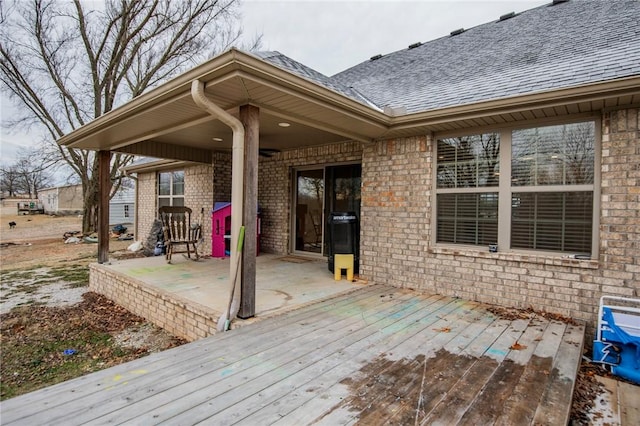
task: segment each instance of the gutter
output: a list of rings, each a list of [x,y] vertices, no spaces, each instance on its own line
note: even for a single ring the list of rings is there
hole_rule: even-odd
[[[231,199],[232,206],[231,217],[231,248],[230,265],[231,294],[228,311],[223,312],[217,323],[217,331],[226,331],[231,318],[235,318],[239,310],[241,291],[240,287],[241,278],[238,272],[241,268],[241,254],[235,244],[239,240],[240,230],[242,226],[244,186],[244,146],[245,130],[241,122],[223,109],[209,100],[204,91],[205,83],[196,79],[191,83],[191,95],[196,105],[231,128],[233,132],[232,155],[232,176]]]
[[[147,93],[143,94],[126,104],[61,137],[57,143],[69,147],[80,145],[87,139],[118,125],[120,121],[130,119],[139,114],[186,95],[190,83],[195,80],[212,85],[233,77],[250,80],[349,116],[377,128],[374,135],[370,133],[361,139],[378,140],[393,136],[396,132],[427,126],[531,109],[565,105],[569,103],[590,101],[608,97],[628,94],[629,90],[638,92],[640,85],[640,77],[634,76],[576,86],[489,100],[468,104],[451,106],[399,116],[391,116],[374,108],[370,104],[366,105],[250,54],[232,49]],[[250,99],[242,99],[244,103],[251,103]],[[102,149],[114,149],[115,144]],[[137,138],[148,137],[140,134]]]
[[[496,114],[505,114],[526,111],[538,108],[545,108],[566,105],[571,103],[595,101],[608,97],[628,95],[630,91],[640,94],[640,77],[633,76],[619,79],[565,88],[555,89],[467,104],[447,107],[400,116],[390,117],[388,122],[389,128],[388,133],[399,130],[420,126],[426,126],[490,116]]]
[[[363,119],[370,124],[379,126],[381,131],[387,130],[386,115],[380,111],[312,81],[292,73],[245,52],[233,48],[154,89],[137,97],[123,105],[66,134],[57,140],[57,144],[73,148],[86,139],[117,125],[121,121],[129,119],[140,113],[171,101],[175,98],[183,96],[193,80],[209,84],[234,76],[251,79],[258,82],[289,91],[290,94],[304,97],[317,104],[324,104],[332,109],[345,112],[355,118]]]
[[[145,163],[131,164],[123,167],[120,170],[127,174],[132,173],[147,173],[165,170],[175,169],[179,168],[183,168],[189,165],[198,164],[189,161],[179,160],[162,159]]]
[[[58,144],[72,148],[82,139],[91,136],[112,126],[122,120],[129,118],[140,110],[171,100],[174,96],[182,94],[187,84],[194,80],[211,79],[211,75],[222,72],[223,74],[225,68],[237,68],[234,59],[238,51],[232,49],[157,87],[146,93],[142,94],[121,106],[106,113],[86,124],[66,134],[57,140]]]

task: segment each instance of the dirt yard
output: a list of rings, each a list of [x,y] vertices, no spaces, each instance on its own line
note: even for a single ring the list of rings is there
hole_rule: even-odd
[[[82,231],[82,219],[77,216],[63,216],[59,217],[46,215],[22,215],[18,216],[15,207],[2,207],[0,211],[0,267],[2,271],[42,266],[54,266],[72,260],[82,260],[88,264],[97,258],[97,244],[86,243],[76,244],[65,244],[63,237],[66,231]],[[124,251],[133,241],[110,240],[110,251]],[[16,222],[15,228],[10,228],[9,222]]]
[[[81,217],[56,217],[45,215],[17,216],[15,207],[4,207],[0,212],[0,336],[2,344],[2,362],[0,366],[0,399],[9,398],[158,351],[186,343],[142,319],[130,313],[100,295],[88,291],[88,264],[97,259],[97,243],[65,244],[63,237],[65,232],[81,230]],[[133,241],[110,240],[110,257],[128,257],[135,254],[125,251]],[[9,225],[11,221],[17,223],[13,229]]]

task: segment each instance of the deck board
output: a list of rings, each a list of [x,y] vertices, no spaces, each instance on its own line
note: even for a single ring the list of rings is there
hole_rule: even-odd
[[[575,325],[568,325],[562,338],[559,348],[555,354],[552,369],[549,373],[549,385],[545,387],[536,411],[534,421],[535,423],[548,422],[556,424],[567,424],[569,420],[568,414],[562,408],[567,395],[572,395],[578,371],[579,365],[572,361],[582,356],[584,339],[584,327]]]
[[[218,380],[218,390],[228,391],[227,383],[237,383],[233,376],[240,373],[258,375],[268,368],[288,362],[299,351],[307,350],[314,342],[314,336],[317,329],[325,332],[332,327],[348,330],[349,325],[361,321],[362,317],[382,314],[377,302],[381,292],[377,292],[347,305],[342,304],[332,308],[335,318],[325,315],[305,317],[298,317],[298,321],[289,325],[284,333],[276,326],[270,329],[264,329],[256,335],[250,327],[239,330],[243,338],[229,339],[232,333],[224,333],[221,344],[199,357],[193,357],[187,362],[174,363],[159,373],[142,378],[131,388],[106,399],[99,393],[95,393],[93,398],[86,398],[82,400],[84,408],[78,409],[77,417],[78,421],[87,421],[100,415],[108,415],[119,408],[124,397],[129,404],[129,410],[111,415],[115,421],[125,421],[143,412],[142,421],[149,421],[143,416],[154,416],[145,412],[151,407],[160,406],[168,415],[173,413],[166,404],[175,404],[187,398],[192,406],[199,396],[191,396],[198,388],[206,389],[207,385]],[[245,338],[266,340],[263,344],[258,346],[246,346]],[[389,301],[387,305],[391,309],[410,295],[406,294]],[[283,354],[279,346],[285,343],[295,345],[296,349]],[[210,398],[216,393],[202,393],[201,398]],[[71,407],[62,407],[61,413],[64,417]],[[276,364],[267,364],[272,357],[277,359]],[[160,421],[164,416],[156,414],[154,421]],[[153,385],[153,395],[147,390]]]
[[[526,346],[528,351],[533,351],[535,340],[541,332],[526,321],[514,322],[517,327],[513,327],[511,332],[501,334],[490,347],[473,346],[462,352],[468,355],[474,357],[474,361],[465,371],[461,373],[458,381],[452,385],[435,405],[431,411],[426,411],[426,415],[421,420],[421,424],[453,424],[457,423],[473,402],[476,396],[487,382],[498,366],[509,354],[513,357],[522,356],[522,352],[510,351],[510,347],[514,344],[514,340],[518,340],[520,344]]]
[[[417,322],[413,321],[403,333],[390,334],[385,344],[383,353],[378,349],[375,363],[371,363],[371,357],[367,354],[359,354],[352,360],[347,361],[348,370],[344,365],[331,376],[318,378],[304,390],[312,397],[308,401],[290,412],[280,411],[283,424],[299,423],[309,419],[309,413],[313,413],[326,424],[338,423],[339,419],[333,420],[336,416],[340,417],[341,408],[348,407],[347,403],[356,398],[344,398],[345,387],[352,387],[352,394],[363,395],[363,389],[367,389],[367,381],[375,382],[387,365],[391,366],[399,360],[403,360],[407,355],[419,352],[426,354],[435,353],[439,347],[454,338],[457,333],[445,333],[437,331],[454,323],[459,325],[454,330],[461,330],[483,318],[477,309],[477,305],[458,302],[450,304],[447,310],[433,312]],[[355,409],[347,410],[352,418]],[[332,379],[330,383],[323,385],[328,378]]]
[[[359,341],[376,333],[381,323],[406,307],[402,302],[410,300],[411,294],[406,294],[386,305],[384,309],[372,307],[368,313],[341,321],[337,321],[323,330],[321,334],[307,334],[288,343],[285,348],[277,347],[261,353],[253,359],[246,358],[229,366],[219,374],[215,371],[172,387],[161,395],[165,396],[160,408],[135,418],[135,422],[145,424],[150,421],[162,421],[172,418],[179,422],[180,416],[186,416],[193,423],[206,419],[223,407],[231,406],[255,395],[266,388],[270,388],[282,378],[295,374],[308,365],[316,366],[326,358],[338,351],[343,350],[349,341]],[[141,407],[147,405],[150,401],[141,401]],[[159,406],[151,400],[151,406]],[[180,398],[186,392],[192,392]],[[362,328],[360,324],[368,324]]]
[[[381,286],[367,286],[353,293],[343,295],[266,320],[3,402],[2,424],[196,424],[313,424],[474,424],[496,422],[507,424],[532,424],[538,419],[566,419],[584,336],[584,326],[573,326],[540,318],[514,320],[497,318],[479,303]]]
[[[263,394],[252,400],[246,399],[236,406],[226,410],[219,416],[215,417],[216,423],[229,416],[242,420],[248,424],[268,424],[279,419],[290,410],[299,406],[307,400],[336,383],[360,368],[362,362],[369,358],[367,353],[375,349],[377,345],[385,345],[391,348],[393,338],[398,335],[390,330],[401,327],[404,333],[410,332],[412,325],[418,324],[424,312],[418,308],[398,321],[390,324],[383,328],[376,330],[372,336],[342,347],[338,350],[298,373],[288,377],[269,389],[268,393]],[[434,307],[431,312],[439,312],[443,314],[457,306],[447,298],[445,303],[440,300],[430,306]],[[295,393],[291,393],[292,387],[297,389]]]
[[[565,329],[565,325],[553,323],[548,325],[540,341],[532,351],[522,350],[518,353],[525,355],[519,359],[514,359],[514,362],[525,366],[524,370],[512,393],[504,403],[504,408],[496,422],[498,425],[530,424],[542,397],[542,392],[552,368],[553,356],[556,352]],[[519,345],[535,345],[534,341],[525,342],[520,340]],[[551,338],[558,337],[558,339]]]
[[[623,426],[637,424],[638,419],[640,419],[640,388],[636,385],[623,382],[617,382],[618,391],[617,394],[619,398],[620,415],[621,425]]]
[[[218,344],[214,345],[207,339],[196,342],[145,358],[144,367],[140,369],[137,363],[130,363],[111,369],[105,370],[75,379],[72,386],[66,383],[53,386],[25,395],[17,400],[12,414],[18,414],[22,408],[31,413],[51,406],[51,401],[55,401],[58,406],[68,405],[67,409],[78,410],[76,401],[81,397],[121,387],[140,388],[150,383],[159,383],[175,374],[172,367],[179,368],[181,374],[186,374],[190,368],[197,368],[211,360],[234,362],[232,356],[238,356],[241,352],[245,357],[251,348],[243,348],[243,341],[262,337],[269,342],[254,350],[265,350],[269,344],[274,346],[304,334],[311,334],[336,320],[325,316],[328,309],[339,315],[345,316],[361,314],[361,310],[356,308],[368,303],[372,304],[383,294],[388,293],[386,288],[371,286],[354,295],[353,300],[343,298],[329,300],[316,304],[301,312],[292,312],[287,318],[277,317],[267,324],[259,323],[228,333],[219,334],[213,337]],[[3,421],[10,421],[11,417],[3,414]],[[229,346],[231,340],[237,347]],[[128,369],[122,368],[129,365],[133,367]],[[125,390],[118,394],[125,396]],[[238,335],[242,335],[243,339],[237,339]],[[286,331],[282,329],[287,324]]]

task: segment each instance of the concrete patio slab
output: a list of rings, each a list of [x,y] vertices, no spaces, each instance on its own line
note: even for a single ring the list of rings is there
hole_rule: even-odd
[[[182,337],[193,340],[214,334],[218,317],[227,309],[230,295],[229,258],[219,259],[208,258],[195,261],[176,256],[169,265],[162,256],[118,261],[107,264],[91,266],[90,290],[103,294],[133,312]],[[265,254],[257,257],[256,294],[256,316],[250,322],[293,309],[360,288],[366,282],[355,280],[349,283],[344,276],[341,281],[335,281],[332,273],[328,270],[326,260],[293,256],[286,256]],[[236,320],[235,327],[240,326],[248,321]]]

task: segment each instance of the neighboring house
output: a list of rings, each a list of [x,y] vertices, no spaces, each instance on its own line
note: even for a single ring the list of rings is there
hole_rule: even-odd
[[[127,188],[119,191],[112,197],[109,203],[109,221],[110,225],[123,224],[135,224],[135,190]],[[129,232],[133,232],[132,228]]]
[[[186,205],[208,215],[214,203],[238,196],[233,181],[242,183],[241,195],[249,213],[258,202],[262,212],[261,251],[321,256],[326,253],[326,219],[331,211],[355,211],[360,220],[359,274],[370,281],[509,306],[544,310],[593,321],[601,294],[640,297],[640,106],[640,2],[634,1],[557,1],[428,42],[369,60],[329,78],[277,52],[249,54],[233,49],[220,55],[60,139],[65,146],[164,158],[127,169],[137,174],[137,235],[147,235],[160,204]],[[223,122],[202,107],[204,97],[238,119],[245,129],[245,159],[232,148],[232,130]],[[211,235],[211,222],[205,218],[204,235]],[[245,225],[253,221],[245,214]]]
[[[44,206],[44,210],[46,214],[62,215],[81,214],[83,209],[83,200],[82,185],[69,185],[65,186],[55,187],[39,190],[38,194],[38,198]]]
[[[46,214],[61,215],[82,214],[83,208],[83,202],[82,185],[70,185],[40,190],[38,196]],[[131,189],[123,189],[114,195],[109,203],[109,223],[112,224],[128,223],[133,224],[135,219],[135,214],[134,210],[135,202],[135,191]]]

